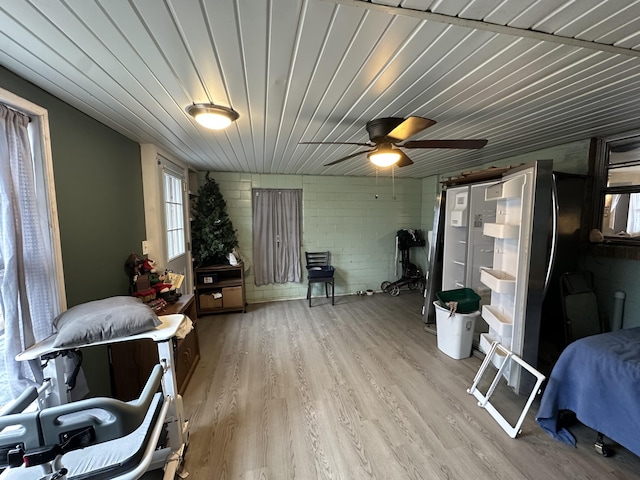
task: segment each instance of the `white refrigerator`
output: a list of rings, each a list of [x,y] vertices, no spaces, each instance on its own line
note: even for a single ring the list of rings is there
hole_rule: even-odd
[[[435,240],[431,248],[429,280],[425,293],[423,312],[425,323],[433,323],[433,300],[437,291],[466,287],[474,289],[481,297],[481,319],[476,322],[480,350],[486,352],[495,339],[535,368],[538,359],[542,304],[553,266],[556,246],[554,231],[557,221],[557,208],[551,159],[506,170],[499,178],[487,179],[462,185],[450,185],[444,189],[434,223]]]

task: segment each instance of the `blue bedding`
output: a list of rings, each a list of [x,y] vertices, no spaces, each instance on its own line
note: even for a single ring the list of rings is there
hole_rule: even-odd
[[[581,423],[599,432],[640,456],[640,327],[582,338],[572,343],[564,350],[553,369],[542,397],[536,420],[541,427],[554,438],[575,447],[575,437],[565,428],[558,427],[557,420],[559,410],[570,410],[574,412]]]

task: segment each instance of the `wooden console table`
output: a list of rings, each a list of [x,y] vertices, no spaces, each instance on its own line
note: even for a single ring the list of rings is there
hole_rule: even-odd
[[[196,283],[195,287],[197,312],[199,316],[217,313],[233,311],[240,311],[245,312],[246,305],[244,283],[244,267],[241,262],[237,265],[214,265],[206,267],[200,267],[195,269],[195,277]]]
[[[138,397],[154,365],[158,363],[157,349],[153,341],[145,339],[127,342],[114,343],[109,346],[109,355],[111,371],[113,397],[126,402]],[[175,341],[174,349],[178,392],[182,395],[195,369],[200,358],[200,353],[197,326],[197,316],[195,298],[193,294],[183,294],[176,303],[168,305],[157,315],[185,314],[192,320],[194,329],[183,339]]]

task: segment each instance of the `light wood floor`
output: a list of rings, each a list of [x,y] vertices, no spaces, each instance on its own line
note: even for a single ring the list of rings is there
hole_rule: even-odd
[[[535,423],[536,404],[532,407],[519,438],[511,440],[467,391],[481,362],[476,358],[453,360],[438,350],[435,336],[424,331],[420,313],[422,299],[419,293],[404,291],[396,298],[380,293],[370,297],[337,297],[335,307],[325,298],[314,299],[312,308],[303,300],[251,305],[246,313],[201,317],[198,324],[202,358],[184,396],[185,413],[190,423],[190,443],[184,464],[190,479],[498,479],[640,479],[640,458],[611,443],[617,455],[605,459],[592,449],[595,434],[584,426],[572,430],[579,440],[575,450],[550,438]]]

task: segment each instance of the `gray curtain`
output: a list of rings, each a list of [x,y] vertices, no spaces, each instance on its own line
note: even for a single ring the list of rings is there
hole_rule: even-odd
[[[51,262],[52,254],[48,237],[48,220],[41,217],[36,200],[39,194],[36,190],[34,169],[28,133],[29,118],[0,104],[0,306],[4,320],[4,363],[11,392],[14,397],[29,385],[41,384],[43,379],[38,359],[30,365],[15,360],[15,356],[26,348],[50,335],[53,330],[52,323],[57,302],[52,290],[52,279],[56,276]]]
[[[301,264],[300,257],[301,235],[302,189],[252,189],[253,207],[253,257],[255,285],[259,286],[274,283],[301,282]]]

